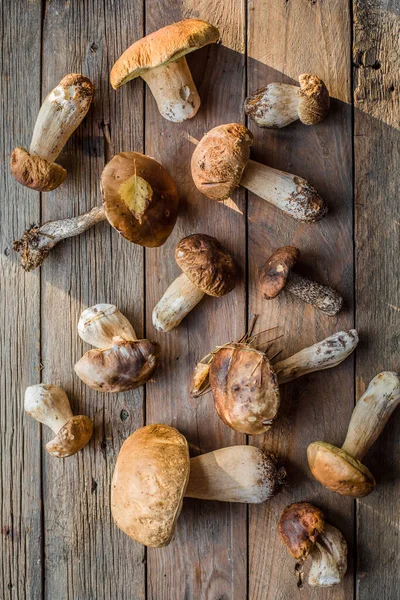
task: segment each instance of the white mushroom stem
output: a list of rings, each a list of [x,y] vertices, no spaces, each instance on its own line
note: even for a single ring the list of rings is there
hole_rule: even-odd
[[[289,276],[285,288],[285,290],[299,298],[306,303],[314,306],[330,316],[334,316],[341,310],[343,303],[343,298],[334,290],[328,286],[316,282],[292,272]]]
[[[159,331],[168,332],[176,328],[192,309],[198,304],[205,294],[196,286],[192,283],[183,272],[168,288],[153,310],[152,317],[152,321],[155,328]]]
[[[135,331],[128,319],[119,311],[115,305],[102,303],[104,304],[98,304],[84,310],[82,313],[78,323],[78,335],[86,342],[97,348],[106,348],[114,343],[118,341],[132,341],[137,339]]]
[[[298,220],[305,222],[313,222],[322,218],[327,212],[327,206],[314,187],[309,184],[305,179],[249,160],[244,170],[240,185],[277,207],[290,216]]]
[[[298,111],[301,100],[299,87],[293,85],[281,83],[271,83],[266,86],[265,90],[255,93],[253,97],[257,97],[256,107],[250,107],[253,103],[251,97],[247,102],[246,112],[252,116],[257,124],[262,127],[273,128],[282,128],[299,119]]]
[[[27,388],[25,393],[24,406],[26,412],[37,421],[47,426],[57,435],[60,430],[73,416],[68,398],[65,392],[57,386],[48,384],[37,384]]]
[[[379,374],[370,382],[365,392],[358,401],[353,411],[345,441],[342,447],[342,449],[360,461],[379,436],[383,430],[392,413],[398,405],[400,401],[400,381],[397,373],[385,371]]]
[[[162,116],[170,121],[180,123],[195,116],[200,106],[200,99],[185,57],[183,57],[178,60],[156,68],[149,69],[141,73],[141,76],[146,82],[150,88],[155,99],[159,110]]]
[[[325,527],[324,532],[319,534],[317,539],[311,550],[312,565],[309,572],[308,582],[310,586],[315,586],[328,587],[340,583],[345,575],[347,568],[347,544],[343,536],[339,530],[325,522]]]

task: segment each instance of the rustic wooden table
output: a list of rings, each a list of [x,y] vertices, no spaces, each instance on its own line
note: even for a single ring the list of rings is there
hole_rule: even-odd
[[[396,413],[365,461],[377,478],[377,491],[358,502],[327,492],[310,477],[304,449],[317,438],[341,444],[355,400],[379,370],[400,370],[399,347],[400,316],[399,261],[400,208],[398,203],[399,137],[400,8],[397,0],[165,0],[2,1],[1,8],[1,220],[1,404],[0,598],[4,599],[153,600],[285,600],[289,598],[387,600],[399,598],[400,410]],[[251,507],[186,500],[173,542],[167,548],[147,551],[116,528],[110,515],[110,480],[122,441],[143,423],[163,422],[177,426],[194,445],[206,451],[232,444],[262,444],[280,454],[287,469],[289,486],[269,503]],[[253,159],[307,177],[329,202],[330,214],[317,225],[299,224],[255,196],[238,189],[230,203],[218,204],[199,195],[191,181],[189,163],[193,148],[186,134],[199,138],[215,124],[244,120],[242,108],[246,93],[273,81],[293,82],[304,71],[315,72],[326,82],[333,99],[330,114],[322,124],[308,128],[298,123],[279,131],[261,130],[249,124],[255,136]],[[311,375],[283,387],[283,409],[274,430],[263,438],[248,439],[231,431],[217,418],[210,396],[194,402],[187,392],[193,364],[215,345],[241,336],[253,312],[260,314],[258,329],[282,326],[282,358],[340,329],[358,328],[361,341],[356,354],[336,369]],[[123,149],[145,152],[163,163],[178,184],[182,207],[176,229],[163,248],[148,251],[122,240],[107,223],[58,246],[41,269],[25,275],[11,246],[29,223],[75,215],[100,202],[99,177],[108,158]],[[162,119],[148,90],[139,79],[114,92],[108,82],[109,69],[124,49],[147,32],[188,17],[200,17],[220,27],[223,41],[188,57],[203,103],[194,120],[178,126]],[[154,382],[132,393],[102,396],[80,383],[71,367],[87,348],[75,333],[80,310],[97,302],[114,302],[133,322],[137,331],[161,342],[163,360]],[[54,192],[40,195],[17,184],[7,170],[12,147],[28,144],[42,99],[67,72],[81,72],[94,80],[96,91],[93,107],[62,153],[59,161],[69,170],[66,182]],[[195,232],[209,232],[231,248],[241,269],[241,281],[235,292],[220,300],[206,298],[173,333],[157,334],[151,323],[151,310],[178,271],[173,248],[182,236]],[[297,591],[292,562],[277,535],[276,522],[285,504],[306,498],[327,510],[330,522],[342,529],[349,546],[349,569],[343,585],[328,589]],[[255,285],[256,270],[274,248],[291,242],[301,248],[303,270],[344,293],[345,310],[332,319],[286,296],[269,303],[261,300]],[[90,445],[72,459],[56,460],[43,449],[51,435],[23,413],[25,387],[41,381],[58,384],[69,393],[74,411],[92,416],[96,429]]]

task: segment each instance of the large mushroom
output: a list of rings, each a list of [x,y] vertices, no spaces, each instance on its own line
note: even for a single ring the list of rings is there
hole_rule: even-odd
[[[175,183],[163,166],[153,159],[137,152],[123,152],[114,156],[103,170],[101,178],[101,187],[103,199],[103,206],[94,208],[78,217],[48,222],[40,226],[34,225],[25,231],[21,239],[14,242],[14,250],[20,253],[22,267],[27,271],[33,270],[41,265],[55,245],[64,239],[76,236],[105,219],[125,238],[129,241],[145,247],[158,247],[165,243],[176,223],[179,202]]]
[[[57,386],[49,384],[37,384],[27,388],[25,394],[24,407],[26,412],[37,421],[46,425],[56,434],[54,439],[46,444],[46,450],[52,455],[59,458],[64,458],[72,455],[76,453],[86,445],[92,436],[93,428],[92,420],[88,417],[84,415],[73,416],[68,398],[65,392]]]
[[[169,544],[173,536],[177,520],[181,511],[184,497],[231,502],[258,503],[267,501],[280,491],[285,481],[286,473],[284,469],[277,466],[276,458],[261,449],[249,446],[235,446],[221,449],[190,459],[188,445],[184,436],[174,428],[164,424],[154,424],[143,427],[132,434],[123,444],[117,459],[112,481],[111,502],[112,515],[118,527],[134,540],[151,547],[161,547]]]
[[[151,377],[158,363],[159,349],[158,344],[145,339],[138,340],[135,331],[130,323],[114,305],[108,304],[98,304],[83,311],[78,324],[78,333],[82,339],[97,348],[88,351],[74,366],[75,372],[86,385],[100,392],[121,392],[135,389],[145,384]]]
[[[157,103],[158,108],[162,116],[166,119],[173,122],[181,122],[195,116],[200,106],[200,98],[184,56],[208,44],[217,42],[220,36],[217,28],[205,21],[194,19],[189,19],[169,25],[137,41],[126,50],[115,63],[110,73],[110,81],[113,88],[117,89],[129,81],[139,76],[146,81]]]
[[[183,272],[169,287],[153,310],[152,319],[154,327],[160,331],[168,332],[178,326],[183,319],[200,301],[206,294],[216,297],[220,297],[232,291],[235,287],[237,276],[237,269],[232,257],[227,249],[220,244],[214,237],[204,234],[193,234],[182,239],[176,246],[175,255],[176,262]]]
[[[271,83],[253,93],[245,100],[244,109],[246,114],[259,126],[265,128],[282,128],[299,119],[304,125],[315,125],[324,119],[328,113],[330,102],[329,93],[324,83],[318,76],[306,73],[299,76],[300,87],[283,83]]]
[[[67,174],[66,170],[60,165],[54,162],[72,134],[86,116],[92,101],[94,90],[92,82],[81,74],[72,73],[65,76],[44,100],[39,112],[34,129],[29,151],[19,146],[13,150],[10,161],[10,169],[13,176],[18,182],[32,189],[42,192],[50,191],[58,187],[64,180]]]
[[[199,191],[209,198],[219,201],[229,198],[239,184],[268,202],[274,205],[293,218],[305,222],[314,222],[322,218],[327,213],[327,206],[318,193],[305,179],[249,160],[250,150],[253,140],[253,135],[245,126],[236,123],[217,126],[204,135],[196,147],[192,156],[191,165],[192,176],[195,184]]]
[[[360,498],[368,495],[375,489],[376,483],[375,479],[371,473],[361,462],[366,453],[380,435],[392,413],[400,401],[400,381],[398,375],[393,372],[380,372],[369,384],[365,392],[358,401],[353,411],[344,444],[340,449],[329,443],[318,441],[309,445],[307,451],[308,462],[312,475],[323,485],[336,493],[354,498]]]

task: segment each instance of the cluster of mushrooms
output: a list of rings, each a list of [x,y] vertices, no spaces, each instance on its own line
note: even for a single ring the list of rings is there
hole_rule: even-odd
[[[159,547],[170,544],[185,497],[228,502],[262,503],[276,495],[285,484],[286,472],[275,455],[252,446],[232,446],[190,458],[188,442],[180,432],[167,424],[151,424],[134,431],[122,445],[114,470],[111,498],[113,520],[127,535],[146,546]],[[305,374],[338,366],[354,351],[359,341],[356,330],[338,332],[284,360],[276,361],[259,343],[253,322],[248,332],[238,340],[223,343],[198,362],[193,371],[192,394],[195,398],[211,392],[218,417],[231,429],[252,436],[268,433],[279,415],[281,386]],[[25,271],[40,267],[55,245],[105,220],[128,241],[149,248],[162,246],[173,232],[179,209],[178,193],[172,176],[154,159],[134,151],[116,153],[103,170],[100,183],[102,204],[77,217],[32,225],[14,245]],[[248,128],[237,122],[214,127],[196,144],[191,161],[193,183],[202,194],[217,201],[227,200],[239,184],[295,219],[310,224],[326,216],[328,207],[315,188],[305,179],[252,161],[249,153],[254,138]],[[150,88],[163,118],[176,123],[195,117],[201,102],[184,55],[220,39],[219,29],[203,21],[192,19],[169,25],[136,42],[122,54],[111,70],[110,83],[116,90],[134,78],[142,77]],[[91,347],[74,366],[75,374],[87,385],[98,392],[117,393],[135,389],[151,379],[159,363],[160,349],[157,342],[138,338],[130,321],[112,304],[101,303],[84,310],[78,322],[78,335]],[[396,373],[383,372],[376,376],[356,405],[342,449],[318,440],[306,449],[310,472],[322,485],[339,494],[358,499],[374,491],[375,478],[360,461],[381,432],[400,399],[400,382]],[[90,108],[95,86],[81,74],[69,74],[52,90],[41,105],[29,150],[21,147],[13,150],[10,163],[11,173],[19,183],[39,192],[51,191],[63,183],[67,173],[55,160]],[[235,289],[238,269],[228,249],[212,236],[196,232],[178,241],[174,256],[182,273],[172,282],[152,311],[152,323],[159,332],[171,332],[206,295],[221,297]],[[302,565],[310,554],[309,585],[328,586],[341,582],[346,571],[347,545],[341,533],[325,521],[323,511],[305,501],[287,506],[280,519],[277,530],[295,560],[300,587],[303,583]],[[273,82],[245,99],[244,112],[260,127],[281,128],[299,119],[308,126],[320,122],[329,110],[329,93],[323,82],[315,75],[305,74],[299,76],[299,86]],[[75,454],[90,441],[94,423],[85,415],[74,416],[65,392],[55,385],[40,384],[28,387],[25,394],[25,411],[52,430],[55,436],[45,447],[51,455],[62,458]],[[259,269],[258,283],[261,296],[269,301],[285,290],[329,316],[337,315],[344,301],[334,289],[292,272],[301,250],[291,245],[277,248]]]

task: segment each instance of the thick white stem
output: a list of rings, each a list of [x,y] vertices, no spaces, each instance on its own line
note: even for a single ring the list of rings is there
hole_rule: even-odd
[[[127,318],[119,311],[115,305],[109,304],[98,304],[84,310],[82,313],[78,323],[78,333],[81,338],[88,343],[97,348],[105,348],[118,341],[135,341],[137,337],[133,327]]]
[[[169,332],[179,325],[186,316],[200,301],[204,297],[204,293],[196,286],[194,286],[183,272],[169,287],[164,294],[153,310],[152,317],[152,321],[154,326],[158,331]]]
[[[255,92],[254,94],[246,99],[245,107],[245,111],[260,127],[273,128],[282,128],[299,119],[298,111],[301,99],[299,92],[301,88],[289,84],[279,83],[271,83],[264,88]]]
[[[24,405],[25,411],[37,421],[46,425],[56,434],[73,416],[68,398],[64,391],[56,385],[38,384],[27,388],[25,394]]]
[[[345,575],[347,568],[347,544],[343,536],[339,530],[326,522],[324,532],[319,534],[315,543],[311,550],[312,565],[309,572],[308,582],[310,586],[315,586],[328,587],[340,583]]]

